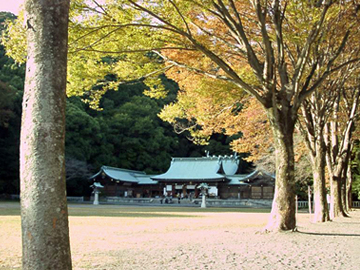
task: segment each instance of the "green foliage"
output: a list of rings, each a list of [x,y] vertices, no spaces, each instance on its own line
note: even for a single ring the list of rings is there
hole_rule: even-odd
[[[75,100],[71,99],[67,102],[66,115],[67,119],[66,124],[66,146],[66,155],[74,158],[78,160],[86,161],[90,159],[93,154],[94,148],[94,144],[97,138],[99,131],[99,126],[97,121],[92,117],[85,112],[84,109],[79,106],[83,104],[76,105],[76,100],[73,104],[70,100]]]
[[[18,63],[25,63],[26,59],[26,37],[25,30],[24,26],[22,22],[24,22],[23,12],[22,11],[17,19],[13,14],[9,13],[6,14],[2,13],[3,17],[6,19],[2,22],[1,37],[1,42],[6,48],[6,54],[16,61]]]
[[[100,166],[104,165],[144,171],[148,173],[159,173],[167,170],[172,156],[203,156],[206,150],[214,154],[230,154],[227,137],[222,135],[214,135],[208,146],[195,146],[186,138],[187,134],[178,135],[173,132],[173,128],[168,124],[160,120],[157,116],[165,102],[169,102],[176,94],[178,88],[174,82],[162,76],[161,78],[169,93],[166,99],[155,100],[143,95],[146,85],[140,82],[134,82],[126,84],[120,84],[117,91],[111,90],[106,92],[100,101],[100,110],[92,110],[77,97],[72,97],[68,100],[67,115],[67,127],[66,150],[67,157],[86,162],[92,165],[96,171]]]
[[[24,80],[25,69],[23,65],[19,65],[15,64],[14,60],[6,56],[5,53],[4,47],[0,44],[0,193],[6,192],[9,193],[19,193],[19,148],[20,126],[21,108]],[[0,34],[4,28],[3,23],[7,20],[12,20],[16,18],[13,14],[5,12],[0,12]]]

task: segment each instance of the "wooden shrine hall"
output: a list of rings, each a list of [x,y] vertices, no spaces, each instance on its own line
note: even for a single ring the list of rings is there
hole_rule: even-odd
[[[239,158],[236,156],[207,156],[209,157],[185,158],[172,158],[169,169],[165,173],[158,175],[147,175],[145,172],[102,166],[99,172],[91,177],[92,182],[98,182],[105,187],[102,191],[104,196],[129,197],[156,197],[165,196],[174,197],[179,196],[186,198],[197,198],[199,194],[197,187],[202,183],[209,184],[208,197],[224,199],[273,199],[275,179],[274,176],[264,172],[258,171],[254,171],[250,173],[244,174],[239,171]]]

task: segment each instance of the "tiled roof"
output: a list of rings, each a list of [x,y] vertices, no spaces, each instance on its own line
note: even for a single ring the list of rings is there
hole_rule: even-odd
[[[236,173],[238,166],[239,162],[236,158],[220,157],[200,157],[198,158],[173,158],[170,167],[166,173],[159,175],[153,176],[152,179],[162,181],[219,181],[225,179],[225,174],[231,175]]]
[[[102,166],[100,171],[96,174],[89,178],[93,179],[102,174],[103,174],[110,178],[116,180],[114,181],[119,181],[131,183],[144,184],[157,184],[157,181],[153,181],[150,177],[152,177],[148,175],[144,172],[117,168],[106,166]]]
[[[144,172],[117,168],[106,166],[102,166],[100,171],[89,179],[94,179],[102,176],[103,175],[116,181],[131,183],[135,183],[141,185],[147,185],[158,184],[158,182],[187,182],[192,181],[196,183],[205,182],[209,183],[214,182],[227,182],[228,185],[249,185],[257,176],[262,175],[274,179],[274,176],[260,171],[255,171],[249,174],[237,174],[239,163],[238,157],[222,157],[179,158],[173,158],[170,167],[166,173],[158,175],[148,175]]]

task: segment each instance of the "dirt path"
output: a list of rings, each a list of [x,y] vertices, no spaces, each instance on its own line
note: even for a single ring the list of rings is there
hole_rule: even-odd
[[[299,229],[298,233],[266,234],[260,233],[267,220],[268,214],[218,213],[194,214],[195,218],[180,218],[174,219],[162,218],[146,220],[142,219],[124,218],[115,222],[111,219],[93,220],[92,224],[98,222],[104,225],[95,225],[96,229],[102,226],[104,231],[83,240],[86,244],[85,248],[73,243],[78,248],[74,248],[74,261],[75,269],[126,269],[137,270],[191,269],[292,269],[359,269],[360,261],[358,253],[360,246],[360,212],[353,212],[352,218],[339,220],[325,224],[310,224],[308,215],[299,215],[298,221]],[[84,228],[80,224],[74,225],[80,221],[72,219],[73,228]],[[80,232],[76,233],[73,229],[73,234],[79,236]]]

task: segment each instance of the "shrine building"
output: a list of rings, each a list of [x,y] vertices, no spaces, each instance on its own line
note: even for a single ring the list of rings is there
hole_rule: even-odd
[[[260,171],[255,171],[245,174],[240,172],[239,159],[237,156],[206,156],[208,157],[184,158],[172,158],[170,166],[166,173],[158,175],[148,175],[144,172],[116,168],[105,166],[101,167],[100,171],[90,178],[93,182],[100,182],[104,187],[103,192],[105,196],[126,197],[154,197],[167,196],[187,198],[196,198],[200,195],[197,188],[201,183],[205,183],[209,185],[208,195],[210,198],[229,199],[272,199],[274,194],[274,176]]]

